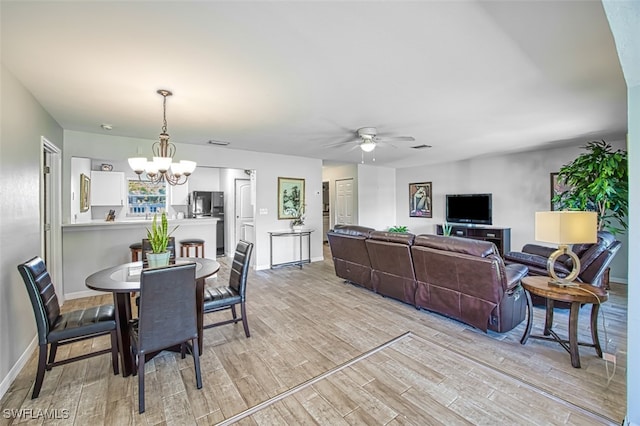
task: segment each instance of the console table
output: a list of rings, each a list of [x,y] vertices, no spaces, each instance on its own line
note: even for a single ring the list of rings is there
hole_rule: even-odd
[[[487,227],[477,226],[455,225],[451,225],[451,236],[467,238],[488,241],[495,244],[501,257],[504,257],[504,254],[510,252],[510,228]],[[436,231],[437,235],[443,235],[442,225],[437,225]]]
[[[304,229],[300,230],[284,230],[268,232],[270,237],[270,268],[272,269],[276,267],[287,266],[298,266],[302,269],[303,264],[311,262],[311,234],[314,229]],[[299,239],[299,259],[294,261],[275,264],[273,262],[273,237],[291,237]],[[303,258],[303,237],[307,237],[308,258]]]

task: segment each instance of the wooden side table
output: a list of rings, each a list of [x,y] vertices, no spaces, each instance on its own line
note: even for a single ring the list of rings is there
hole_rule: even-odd
[[[608,300],[608,292],[604,289],[587,284],[579,283],[579,287],[560,287],[548,285],[549,277],[541,276],[529,276],[522,279],[522,285],[526,292],[528,316],[526,329],[521,339],[520,343],[524,345],[529,337],[544,340],[556,340],[571,356],[572,367],[580,368],[580,363],[578,345],[594,347],[598,356],[603,357],[598,336],[597,321],[600,304]],[[554,301],[570,302],[569,331],[569,340],[562,339],[552,330],[554,307]],[[543,336],[531,335],[533,317],[531,293],[546,298],[546,315]],[[579,342],[577,335],[579,310],[582,304],[592,304],[590,326],[593,343],[587,343]]]

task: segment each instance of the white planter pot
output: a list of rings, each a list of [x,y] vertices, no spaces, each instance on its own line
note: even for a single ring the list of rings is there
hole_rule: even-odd
[[[154,253],[148,252],[147,255],[148,266],[151,268],[166,266],[168,266],[171,253],[168,251],[163,253]]]

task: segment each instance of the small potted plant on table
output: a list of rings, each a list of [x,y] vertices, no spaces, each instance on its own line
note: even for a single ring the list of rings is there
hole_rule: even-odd
[[[157,214],[154,214],[151,229],[147,229],[147,235],[152,251],[147,253],[146,255],[149,267],[154,267],[165,266],[169,264],[171,252],[167,250],[170,235],[178,228],[174,228],[169,234],[168,227],[168,220],[165,212],[162,212],[160,225],[157,224]]]

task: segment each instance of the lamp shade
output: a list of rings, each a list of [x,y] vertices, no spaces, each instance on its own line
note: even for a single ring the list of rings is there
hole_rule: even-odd
[[[545,212],[535,212],[535,239],[538,241],[551,243],[561,245],[565,245],[583,243],[597,243],[597,216],[596,212],[575,211],[545,211]]]

